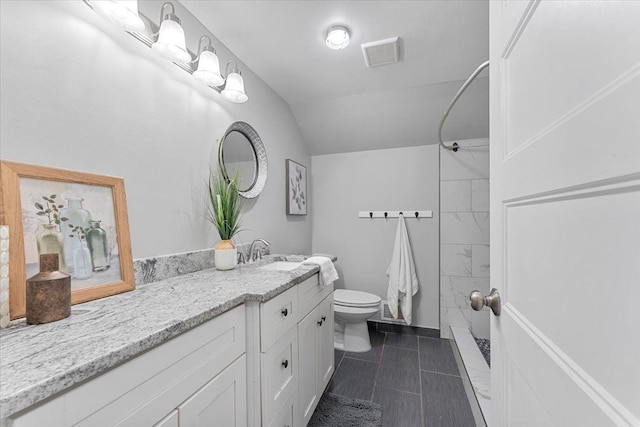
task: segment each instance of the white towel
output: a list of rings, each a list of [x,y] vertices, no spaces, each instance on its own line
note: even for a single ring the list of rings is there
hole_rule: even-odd
[[[400,309],[403,316],[409,326],[412,322],[412,297],[419,291],[419,285],[416,272],[408,235],[403,216],[399,215],[394,246],[391,261],[386,273],[389,277],[389,284],[387,296],[388,304],[390,310],[394,318],[398,319],[398,309]]]
[[[321,256],[313,256],[306,259],[302,264],[315,264],[320,266],[320,283],[325,286],[329,286],[336,280],[339,278],[338,274],[331,259],[327,257]]]

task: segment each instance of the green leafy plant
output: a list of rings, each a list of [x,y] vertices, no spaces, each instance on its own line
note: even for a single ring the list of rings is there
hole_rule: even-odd
[[[68,226],[71,230],[69,235],[68,236],[72,238],[78,238],[79,241],[83,241],[86,240],[86,229],[79,225],[77,226],[72,225],[74,224],[68,224]]]
[[[220,170],[217,174],[211,173],[208,182],[208,202],[207,220],[211,222],[216,228],[221,240],[229,240],[240,231],[240,225],[241,221],[240,214],[242,204],[238,192],[238,175],[237,171],[231,180],[227,181]]]
[[[42,196],[42,199],[45,201],[46,207],[41,203],[37,202],[34,204],[37,210],[36,215],[41,216],[47,216],[48,224],[54,224],[54,223],[58,225],[62,222],[67,221],[68,219],[59,215],[59,210],[65,207],[61,204],[56,204],[56,194],[48,196]]]

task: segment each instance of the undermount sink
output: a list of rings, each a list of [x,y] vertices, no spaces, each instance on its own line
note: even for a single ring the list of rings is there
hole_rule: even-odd
[[[300,266],[302,262],[282,261],[275,261],[270,263],[263,266],[259,267],[260,269],[269,270],[290,271]]]

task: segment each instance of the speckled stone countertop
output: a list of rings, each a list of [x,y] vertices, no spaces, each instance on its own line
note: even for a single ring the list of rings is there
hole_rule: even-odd
[[[94,376],[217,316],[247,301],[265,302],[319,272],[319,266],[303,264],[292,271],[263,270],[257,267],[278,260],[302,261],[304,257],[271,255],[256,263],[244,265],[229,271],[204,270],[138,286],[133,291],[73,306],[71,316],[64,320],[42,325],[26,325],[24,319],[15,321],[9,328],[0,331],[0,417],[4,418]]]

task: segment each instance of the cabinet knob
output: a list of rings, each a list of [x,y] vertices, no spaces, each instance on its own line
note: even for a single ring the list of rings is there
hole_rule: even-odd
[[[281,312],[282,314],[282,315],[286,317],[288,314],[288,310],[289,309],[285,308],[284,309],[283,308]]]
[[[321,319],[322,321],[326,321],[326,316],[322,316]]]
[[[324,319],[321,319],[321,320],[317,322],[318,326],[322,326]]]
[[[282,363],[282,367],[286,369],[287,368],[289,364],[288,360],[284,360]]]

